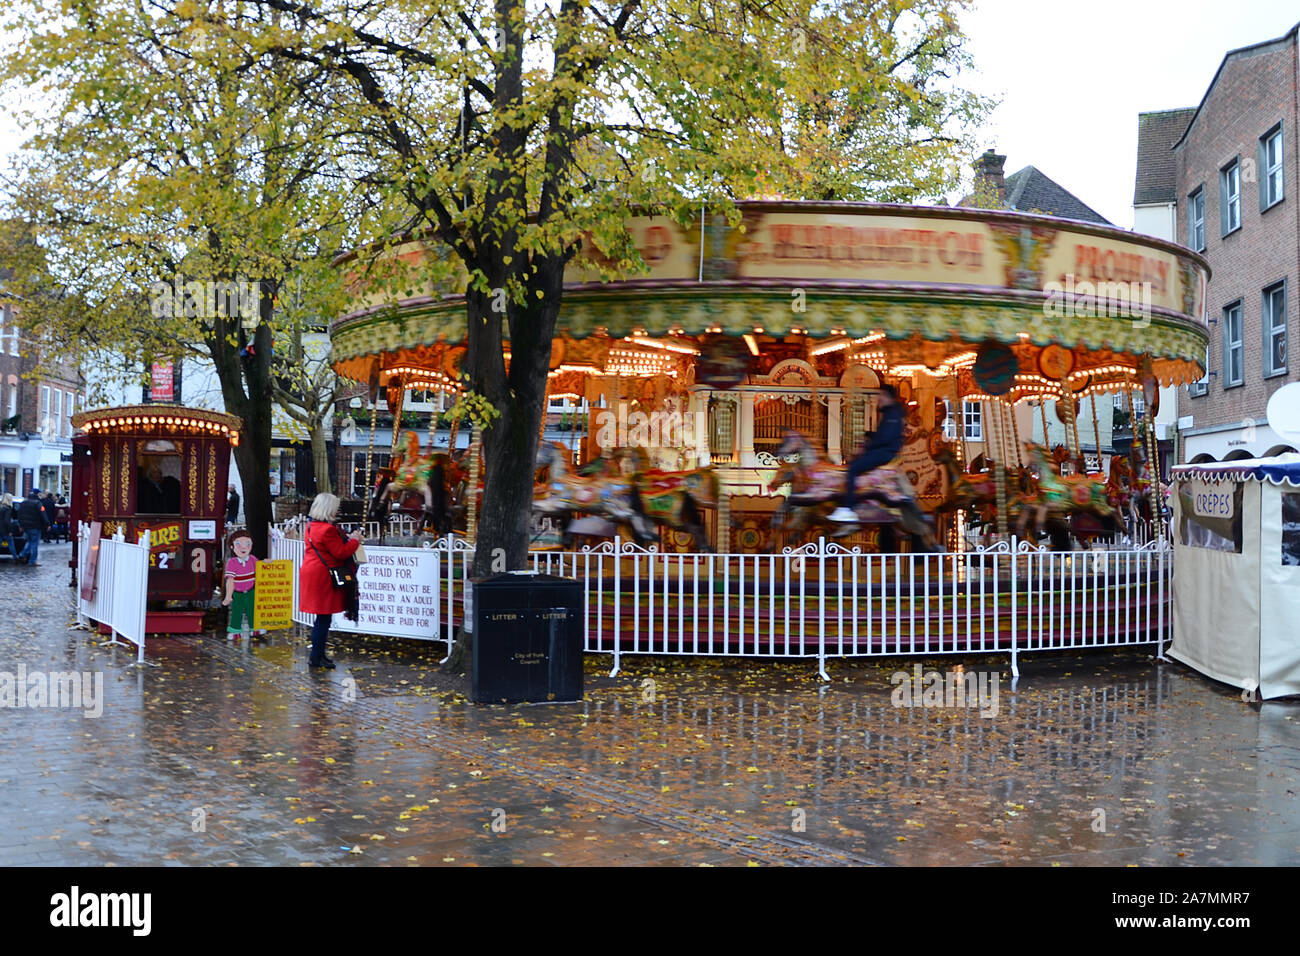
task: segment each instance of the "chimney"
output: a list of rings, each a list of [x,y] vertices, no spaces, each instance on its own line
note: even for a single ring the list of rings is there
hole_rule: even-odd
[[[998,154],[992,149],[988,149],[974,162],[975,176],[975,195],[984,202],[1004,206],[1006,199],[1006,188],[1004,174],[1004,163],[1007,156]]]

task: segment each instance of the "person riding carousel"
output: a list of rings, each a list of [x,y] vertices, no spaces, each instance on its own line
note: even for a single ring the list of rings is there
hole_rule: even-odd
[[[894,387],[888,384],[880,386],[878,403],[879,418],[875,432],[866,441],[860,454],[850,461],[847,468],[846,489],[840,500],[840,505],[829,517],[832,521],[848,523],[858,522],[858,517],[852,508],[856,500],[855,485],[857,478],[883,466],[896,457],[902,447],[904,439],[904,408]]]

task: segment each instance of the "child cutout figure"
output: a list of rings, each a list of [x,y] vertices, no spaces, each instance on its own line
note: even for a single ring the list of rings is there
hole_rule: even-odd
[[[261,636],[267,632],[254,630],[254,592],[258,560],[251,555],[252,539],[249,533],[243,530],[234,532],[229,541],[233,556],[227,560],[224,572],[225,595],[222,604],[230,607],[227,634],[227,639],[232,640],[242,636],[246,620],[251,636]]]

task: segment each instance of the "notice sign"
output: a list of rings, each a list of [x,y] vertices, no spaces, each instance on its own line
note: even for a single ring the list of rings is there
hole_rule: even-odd
[[[294,569],[292,560],[261,560],[256,567],[253,629],[258,630],[276,630],[292,627]]]
[[[378,547],[366,549],[368,561],[358,566],[359,608],[357,631],[440,641],[438,600],[434,585],[436,562],[448,560],[448,555],[419,548]],[[338,627],[346,628],[347,624],[340,622]]]

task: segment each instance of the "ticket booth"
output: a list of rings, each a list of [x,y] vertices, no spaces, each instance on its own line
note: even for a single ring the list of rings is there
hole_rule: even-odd
[[[101,522],[101,535],[110,536],[121,530],[131,542],[147,529],[150,533],[149,609],[145,628],[151,633],[195,633],[201,631],[204,609],[182,606],[199,602],[206,605],[220,581],[223,534],[231,448],[239,443],[240,419],[223,413],[173,406],[148,405],[84,411],[74,416],[71,423],[84,433],[75,437],[71,518],[73,522]]]

